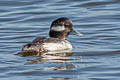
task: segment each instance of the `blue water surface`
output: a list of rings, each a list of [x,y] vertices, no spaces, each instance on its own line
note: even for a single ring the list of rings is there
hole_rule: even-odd
[[[120,53],[120,1],[118,0],[21,0],[0,0],[0,80],[120,80],[120,57],[119,59]],[[72,52],[58,53],[56,55],[50,54],[49,55],[45,54],[36,54],[33,56],[24,56],[24,57],[15,54],[22,50],[22,47],[26,44],[30,42],[37,37],[49,37],[48,33],[51,22],[60,17],[67,17],[72,20],[76,30],[83,33],[84,35],[80,37],[74,35],[70,35],[67,39],[72,43],[73,47]]]

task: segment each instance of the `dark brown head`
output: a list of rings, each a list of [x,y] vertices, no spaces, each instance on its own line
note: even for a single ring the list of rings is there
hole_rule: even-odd
[[[70,33],[71,32],[72,32],[74,27],[71,20],[67,19],[69,18],[61,17],[63,18],[59,18],[53,21],[50,28],[50,32],[49,33],[50,37],[54,38],[58,38],[63,40],[67,39],[66,38]]]

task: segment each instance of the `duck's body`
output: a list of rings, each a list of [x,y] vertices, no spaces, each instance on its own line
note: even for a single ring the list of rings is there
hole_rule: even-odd
[[[69,41],[65,40],[61,40],[57,38],[36,38],[32,43],[28,43],[28,44],[24,46],[23,50],[26,51],[30,51],[28,50],[33,51],[41,52],[52,51],[65,50],[69,50],[67,49],[72,50],[72,46]]]
[[[29,43],[24,46],[23,51],[35,51],[39,52],[50,51],[65,50],[69,49],[70,51],[72,48],[72,46],[69,41],[66,40],[66,38],[70,33],[71,32],[73,31],[74,27],[72,23],[72,21],[67,18],[63,18],[65,17],[61,18],[60,18],[53,21],[51,25],[49,33],[50,37],[51,38],[37,38],[34,40],[32,41],[34,42]]]

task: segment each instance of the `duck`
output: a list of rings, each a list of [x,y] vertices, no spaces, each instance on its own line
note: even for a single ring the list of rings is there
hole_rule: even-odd
[[[75,33],[80,36],[81,34],[82,36],[82,34],[75,30],[73,24],[72,25],[72,20],[69,19],[65,17],[61,17],[59,18],[54,20],[51,25],[50,27],[49,34],[50,37],[46,38],[47,37],[39,37],[33,40],[32,42],[28,43],[25,45],[24,46],[22,50],[23,51],[34,51],[39,53],[44,52],[55,51],[68,50],[72,50],[72,46],[70,42],[66,39],[70,33],[74,32]]]

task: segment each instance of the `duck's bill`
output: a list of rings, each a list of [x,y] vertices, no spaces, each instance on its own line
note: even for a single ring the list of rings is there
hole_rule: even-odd
[[[82,36],[83,36],[83,34],[74,29],[72,32],[73,35]]]

